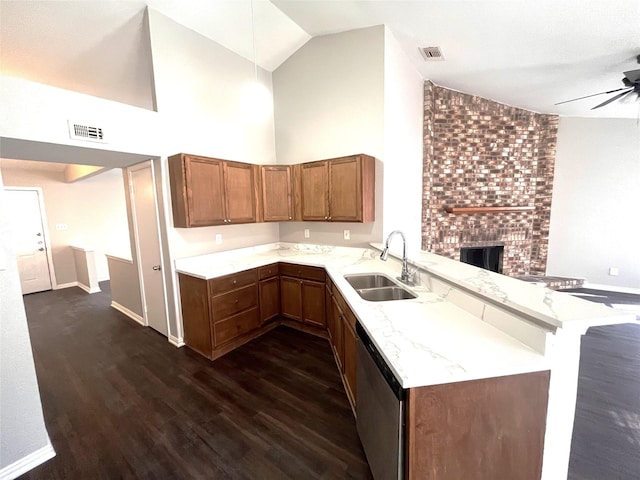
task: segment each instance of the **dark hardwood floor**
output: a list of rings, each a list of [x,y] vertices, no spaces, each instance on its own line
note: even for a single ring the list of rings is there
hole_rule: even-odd
[[[569,480],[640,480],[640,324],[623,324],[591,328],[582,339],[579,380],[569,473]]]
[[[112,479],[123,478],[176,479],[367,479],[372,478],[358,437],[354,419],[327,341],[282,326],[212,363],[186,348],[177,349],[151,329],[143,328],[110,307],[109,282],[103,282],[103,293],[89,295],[76,288],[26,295],[25,302],[45,420],[57,456],[21,477],[25,479]]]
[[[46,423],[57,456],[20,478],[25,479],[287,479],[371,479],[358,437],[354,421],[327,341],[282,326],[212,363],[186,348],[177,349],[151,329],[143,328],[110,307],[109,282],[101,283],[104,293],[89,295],[76,288],[26,295],[25,303]],[[578,393],[569,475],[569,480],[640,480],[640,324],[592,328],[583,338]]]

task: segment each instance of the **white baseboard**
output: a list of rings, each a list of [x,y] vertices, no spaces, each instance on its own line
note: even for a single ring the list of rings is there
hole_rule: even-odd
[[[56,284],[54,287],[53,285],[53,290],[65,289],[66,288],[74,287],[78,286],[78,282],[76,281],[77,282],[72,282],[61,284]]]
[[[119,311],[143,326],[147,326],[145,324],[144,318],[139,315],[131,310],[114,301],[111,302],[111,307]]]
[[[85,285],[79,282],[77,282],[77,286],[86,292],[90,294],[101,292],[101,289],[98,287],[94,287],[92,288]]]
[[[50,442],[47,445],[39,449],[17,461],[11,464],[6,466],[0,470],[0,480],[12,480],[36,467],[55,456],[56,454]]]
[[[176,337],[172,335],[168,335],[168,341],[175,346],[179,348],[185,345],[183,338],[179,337]]]

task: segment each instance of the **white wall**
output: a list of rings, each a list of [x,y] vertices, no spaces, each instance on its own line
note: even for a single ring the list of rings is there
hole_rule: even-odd
[[[376,157],[376,222],[367,224],[310,222],[280,223],[280,237],[281,241],[358,245],[381,240],[383,220],[382,199],[382,161],[384,156],[384,26],[370,28],[313,38],[273,72],[273,83],[275,104],[276,148],[278,163],[291,164],[362,153]],[[343,229],[351,230],[351,241],[343,241]],[[310,228],[310,239],[303,238],[304,228]]]
[[[159,118],[156,112],[33,82],[5,75],[0,75],[0,137],[75,146],[103,150],[153,155],[163,151],[162,147],[165,137],[160,133]],[[88,142],[70,139],[68,127],[69,119],[104,128],[106,143]],[[91,159],[86,157],[79,159],[66,159],[68,163],[90,163]],[[33,160],[49,160],[41,158],[29,158]],[[105,166],[124,166],[115,164]]]
[[[640,234],[640,128],[633,119],[607,119],[561,118],[559,123],[547,270],[547,274],[583,277],[590,283],[633,288],[640,288],[640,255],[638,251]],[[619,267],[619,276],[608,276],[609,267]]]
[[[54,266],[55,280],[58,285],[77,281],[71,246],[92,247],[95,251],[97,277],[99,281],[110,279],[105,253],[131,259],[131,254],[123,180],[120,169],[115,169],[72,183],[65,183],[64,172],[31,170],[2,167],[5,186],[38,187],[42,188]],[[56,230],[56,224],[68,225],[68,230]]]
[[[415,69],[391,32],[385,26],[384,67],[384,150],[383,219],[384,217],[383,234],[384,239],[391,231],[399,229],[406,235],[408,250],[420,250],[421,244],[422,194],[423,190],[423,131],[424,103],[424,80]]]
[[[376,156],[376,221],[371,224],[297,222],[280,224],[280,239],[284,241],[310,241],[316,243],[358,245],[381,241],[391,230],[400,229],[406,234],[410,248],[419,249],[421,233],[423,95],[423,80],[402,51],[397,41],[386,27],[379,26],[313,38],[274,72],[276,147],[278,163],[290,164],[360,153]],[[351,241],[343,241],[343,229],[351,230]],[[303,235],[304,228],[310,229],[310,239],[306,240]]]
[[[0,173],[0,406],[0,477],[12,478],[46,460],[54,454],[45,426],[23,302],[15,257],[10,250],[10,228],[6,221],[7,215],[3,212],[7,206],[4,199],[2,176]],[[24,462],[22,472],[17,465],[20,461]]]
[[[161,116],[166,139],[163,154],[164,158],[181,152],[258,164],[275,163],[275,141],[272,115],[266,122],[254,123],[244,115],[241,106],[242,90],[245,85],[255,80],[253,63],[193,31],[182,26],[150,8],[149,17],[157,107]],[[177,229],[169,228],[169,242],[173,258],[180,258],[229,249],[278,241],[278,224],[252,224],[246,225]],[[271,89],[271,74],[260,69],[260,81]],[[165,158],[163,164],[165,183],[165,197],[170,198]],[[222,245],[216,245],[213,241],[216,233],[222,234]],[[167,202],[169,218],[171,215],[170,206]],[[168,224],[173,225],[170,217]]]

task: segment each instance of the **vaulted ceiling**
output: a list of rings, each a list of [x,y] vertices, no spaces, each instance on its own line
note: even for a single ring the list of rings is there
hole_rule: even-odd
[[[5,73],[146,108],[152,108],[150,48],[144,15],[147,6],[253,61],[252,32],[255,32],[257,62],[271,72],[312,37],[381,24],[387,25],[421,75],[439,85],[538,112],[574,116],[591,116],[607,118],[636,118],[640,110],[638,96],[632,95],[597,110],[589,109],[613,95],[602,95],[558,106],[553,105],[560,101],[622,87],[622,72],[640,68],[635,58],[640,54],[640,0],[433,0],[411,1],[254,0],[252,21],[250,0],[50,1],[0,0],[0,68]],[[439,46],[445,55],[445,61],[425,62],[418,47]]]

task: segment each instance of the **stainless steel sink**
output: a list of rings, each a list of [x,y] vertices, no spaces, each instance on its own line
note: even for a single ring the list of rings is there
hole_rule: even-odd
[[[386,275],[377,273],[367,273],[363,274],[351,274],[344,277],[362,298],[369,301],[388,301],[410,299],[416,298],[416,295],[400,286]]]
[[[416,298],[416,295],[401,287],[395,286],[391,287],[386,287],[363,289],[356,290],[359,295],[364,299],[370,301],[386,301],[410,299]]]
[[[392,286],[397,286],[397,284],[391,279],[385,275],[376,273],[365,273],[363,274],[357,274],[345,275],[345,279],[349,282],[352,287],[357,290],[362,289],[374,288]]]

